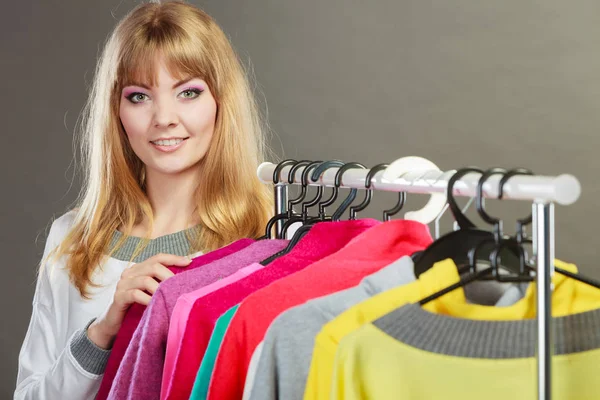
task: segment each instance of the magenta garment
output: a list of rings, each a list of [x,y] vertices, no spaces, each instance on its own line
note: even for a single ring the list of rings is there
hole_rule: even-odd
[[[120,365],[136,329],[147,307],[136,303],[129,308],[119,331],[115,339],[99,391],[96,396],[96,400],[105,400],[108,396],[118,369]],[[194,269],[198,268],[244,249],[255,241],[251,239],[241,239],[229,245],[209,253],[194,258],[188,267],[167,267],[176,275],[185,271],[190,272]]]
[[[192,271],[187,271],[169,279],[160,284],[135,331],[118,370],[107,398],[118,400],[159,398],[163,364],[165,355],[170,316],[179,296],[188,292],[210,284],[223,278],[254,262],[258,262],[283,249],[289,243],[284,240],[262,240],[253,243],[241,250]],[[146,393],[153,393],[149,397]],[[151,369],[151,373],[145,372]]]
[[[195,301],[200,298],[223,287],[227,286],[265,267],[257,262],[241,269],[235,273],[227,277],[195,291],[180,296],[173,311],[170,322],[163,373],[161,389],[161,399],[166,398],[168,390],[174,382],[172,379],[175,365],[176,355],[183,337],[189,314]]]
[[[190,396],[195,379],[215,324],[218,318],[231,307],[241,302],[249,295],[258,290],[279,279],[301,270],[311,264],[336,252],[342,248],[353,238],[381,222],[370,219],[360,220],[318,223],[308,232],[289,254],[274,261],[261,270],[255,272],[247,277],[196,300],[189,315],[184,336],[175,361],[175,370],[172,379],[175,383],[171,386],[166,399],[186,399]],[[141,392],[148,399],[156,398],[151,391]],[[143,388],[143,380],[139,381],[138,387]]]

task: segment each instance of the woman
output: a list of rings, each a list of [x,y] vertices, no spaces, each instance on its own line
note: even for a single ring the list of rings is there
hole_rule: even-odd
[[[47,240],[34,297],[31,321],[20,354],[15,399],[92,399],[97,392],[111,347],[128,307],[134,303],[148,304],[159,283],[173,275],[165,266],[186,266],[193,256],[219,248],[241,238],[261,236],[271,209],[270,192],[256,177],[256,168],[263,159],[263,133],[258,111],[244,71],[229,41],[214,21],[201,10],[181,2],[141,4],[120,21],[106,43],[98,64],[81,129],[86,180],[76,207],[53,222]]]

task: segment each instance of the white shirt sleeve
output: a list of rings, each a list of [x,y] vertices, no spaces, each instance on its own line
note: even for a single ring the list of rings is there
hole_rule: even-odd
[[[17,385],[14,394],[14,400],[72,400],[94,399],[100,385],[102,374],[92,373],[95,368],[90,368],[90,364],[80,360],[108,358],[108,352],[97,347],[87,339],[85,324],[75,330],[68,327],[69,299],[72,293],[66,272],[60,268],[60,262],[54,264],[46,262],[38,277],[33,303],[33,310],[29,326],[19,355]],[[47,257],[48,253],[58,245],[66,233],[68,220],[66,215],[53,222],[45,247],[43,259]],[[82,345],[87,346],[87,353],[82,357]]]

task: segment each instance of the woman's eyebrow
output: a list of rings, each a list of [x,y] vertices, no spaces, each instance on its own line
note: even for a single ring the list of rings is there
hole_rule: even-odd
[[[190,81],[194,79],[195,79],[195,77],[191,77],[179,81],[174,84],[172,88],[174,88],[173,89]],[[146,85],[142,83],[134,82],[127,86],[138,86],[144,88],[148,90],[151,90],[151,88]]]

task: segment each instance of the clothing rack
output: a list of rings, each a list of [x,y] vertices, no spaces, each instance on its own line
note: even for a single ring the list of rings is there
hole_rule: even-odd
[[[551,400],[551,362],[553,347],[551,323],[551,279],[554,273],[555,246],[554,225],[554,203],[565,205],[573,204],[580,197],[581,187],[576,177],[567,174],[557,176],[517,175],[508,179],[503,189],[503,199],[525,200],[532,201],[533,221],[533,250],[537,267],[536,281],[537,337],[537,353],[538,371],[537,384],[539,400]],[[376,190],[422,194],[445,193],[448,181],[455,171],[434,171],[411,171],[394,180],[383,179],[383,170],[373,176],[370,188]],[[257,167],[258,178],[265,183],[274,183],[275,203],[275,214],[287,212],[288,180],[283,178],[276,182],[272,179],[277,164],[266,162]],[[472,173],[464,176],[454,184],[454,196],[475,197],[480,174]],[[340,188],[365,189],[365,181],[369,169],[350,169],[343,173]],[[483,184],[483,198],[498,198],[500,176],[492,176]],[[309,180],[309,185],[333,187],[335,175],[339,168],[330,168],[323,173],[318,181]],[[299,167],[292,180],[292,184],[300,184],[300,178],[305,167]],[[288,177],[291,166],[281,168],[280,177]],[[278,232],[283,222],[277,225]]]

